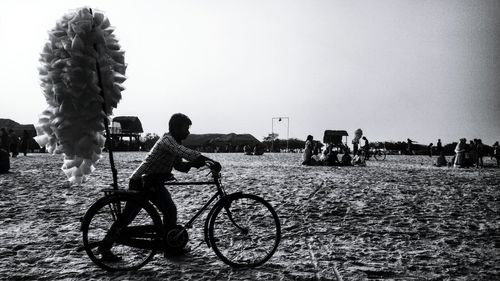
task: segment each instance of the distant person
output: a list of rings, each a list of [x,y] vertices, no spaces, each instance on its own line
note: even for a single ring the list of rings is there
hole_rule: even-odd
[[[10,138],[8,133],[6,129],[5,128],[1,128],[0,133],[1,131],[1,138],[0,136],[1,144],[1,148],[5,150],[9,155],[10,157]]]
[[[354,137],[352,141],[353,147],[353,156],[357,155],[358,150],[359,146],[359,142],[363,134],[362,130],[360,128],[354,131]]]
[[[471,140],[468,146],[469,156],[469,162],[470,162],[469,166],[471,167],[476,165],[477,163],[477,139],[473,139],[475,140]]]
[[[324,163],[326,163],[328,161],[329,155],[329,150],[327,149],[321,154],[320,159],[320,161]]]
[[[6,173],[9,171],[10,167],[10,155],[5,149],[1,148],[0,148],[0,173]]]
[[[352,157],[350,155],[348,150],[346,151],[344,151],[344,153],[341,159],[341,165],[344,166],[351,166],[352,164]]]
[[[411,139],[408,138],[407,141],[407,150],[409,155],[413,155],[414,154],[413,149],[413,143],[417,143],[416,142],[411,140]]]
[[[253,153],[255,155],[263,155],[264,153],[264,147],[258,144],[256,144],[254,148]]]
[[[492,149],[493,147],[493,155],[496,160],[497,164],[497,167],[500,167],[500,149],[499,142],[497,141],[493,144]]]
[[[327,166],[338,166],[340,165],[340,161],[338,159],[338,152],[334,150],[330,150],[329,154],[328,152],[328,157],[326,163]]]
[[[427,148],[428,149],[428,153],[429,157],[433,157],[432,156],[433,143],[430,143]]]
[[[312,135],[308,135],[306,140],[303,155],[303,160],[302,165],[312,165],[311,160],[313,153],[313,137]]]
[[[24,156],[27,156],[29,145],[32,139],[27,130],[24,130],[23,133],[23,135],[21,139],[20,149]]]
[[[356,155],[358,150],[359,144],[359,139],[354,138],[352,141],[353,147],[353,155]]]
[[[439,155],[440,155],[443,150],[442,143],[441,144],[441,139],[438,139],[436,146],[436,154]]]
[[[19,146],[19,138],[15,132],[11,129],[9,131],[9,136],[11,141],[10,146],[10,150],[12,154],[12,157],[18,157],[16,156],[20,153],[18,152]]]
[[[467,147],[466,139],[465,138],[461,138],[455,149],[455,160],[454,158],[453,166],[457,168],[462,168],[466,167],[465,155]]]
[[[476,152],[477,150],[476,167],[479,168],[483,168],[484,166],[483,160],[484,154],[484,146],[481,139],[477,139],[476,142]]]
[[[355,166],[366,166],[366,162],[364,156],[363,158],[362,151],[360,150],[358,150],[357,154],[353,157],[352,161],[352,165]]]
[[[442,150],[441,152],[436,160],[436,161],[434,165],[434,166],[439,167],[444,167],[448,166],[448,164],[444,155],[444,153]]]
[[[328,161],[330,157],[333,150],[333,145],[332,143],[328,143],[326,148],[322,154],[321,153],[320,159],[323,163],[327,164]]]
[[[247,144],[246,144],[243,149],[244,150],[244,154],[247,155],[251,155],[253,154],[252,151],[251,147]]]
[[[311,157],[311,165],[321,165],[323,164],[321,160],[320,152],[318,148],[314,148],[316,149],[313,149],[313,153]]]
[[[362,148],[363,152],[364,150],[365,155],[365,159],[368,160],[370,156],[369,153],[370,152],[369,149],[370,149],[369,146],[369,142],[367,138],[365,137],[367,136],[363,136],[362,138],[364,141],[364,146]]]

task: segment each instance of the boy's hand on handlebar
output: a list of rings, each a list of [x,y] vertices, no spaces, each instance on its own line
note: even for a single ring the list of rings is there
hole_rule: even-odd
[[[205,166],[205,162],[203,161],[193,161],[192,163],[191,161],[191,166],[196,168],[198,169],[204,166]]]
[[[209,166],[212,171],[214,171],[214,170],[218,172],[221,170],[221,164],[218,162],[210,159],[206,161],[206,165]]]

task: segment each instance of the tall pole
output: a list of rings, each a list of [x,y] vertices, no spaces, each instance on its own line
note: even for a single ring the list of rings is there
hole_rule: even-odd
[[[289,149],[289,119],[287,116],[286,120],[287,118],[287,152],[291,151]]]
[[[271,152],[275,151],[274,150],[274,118],[271,118]]]
[[[105,116],[103,121],[104,121],[106,137],[106,142],[108,150],[111,169],[113,182],[113,189],[118,189],[117,174],[117,170],[115,166],[113,155],[111,140],[110,138],[109,121],[107,117],[105,98],[102,82],[99,61],[99,52],[97,44],[93,45],[97,55],[96,60],[96,71],[98,86],[100,89],[100,94],[103,99],[102,108]],[[92,15],[92,9],[89,9],[89,10]]]
[[[272,132],[273,138],[274,136],[274,128],[273,130],[274,120],[277,119],[279,123],[281,121],[286,118],[287,122],[287,153],[289,150],[289,117],[273,117],[272,120]],[[274,142],[274,138],[273,139],[272,148],[273,149]]]

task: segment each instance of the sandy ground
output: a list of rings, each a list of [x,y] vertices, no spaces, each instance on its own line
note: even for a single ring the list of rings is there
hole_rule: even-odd
[[[26,157],[20,156],[11,162],[11,173],[0,175],[0,280],[55,280],[59,279],[92,280],[335,280],[335,268],[344,280],[500,280],[500,169],[494,168],[490,159],[485,159],[490,168],[480,169],[456,169],[431,167],[432,159],[422,156],[389,156],[385,162],[368,161],[368,167],[301,167],[299,154],[267,154],[263,156],[246,156],[239,154],[211,154],[224,165],[223,179],[228,191],[241,191],[261,195],[275,206],[282,221],[283,238],[276,254],[263,266],[249,270],[234,270],[220,261],[201,239],[203,219],[198,221],[190,232],[192,254],[178,261],[167,260],[159,254],[141,270],[125,273],[108,273],[95,266],[84,252],[77,252],[76,248],[81,245],[80,219],[91,204],[102,196],[100,190],[111,182],[108,159],[104,157],[94,174],[82,186],[68,187],[61,169],[62,157],[45,154],[31,154]],[[210,196],[211,189],[199,186],[176,187],[172,192],[179,209],[181,222]],[[146,154],[143,153],[117,153],[115,157],[121,184],[124,185],[128,176]],[[206,171],[196,171],[188,174],[198,179],[205,177]],[[186,175],[177,175],[181,180]]]

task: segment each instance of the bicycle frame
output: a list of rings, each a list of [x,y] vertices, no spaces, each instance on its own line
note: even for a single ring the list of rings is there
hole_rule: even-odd
[[[216,193],[200,208],[197,212],[182,228],[177,235],[174,236],[176,239],[186,231],[186,229],[191,228],[194,222],[204,211],[208,209],[211,204],[218,199],[220,199],[216,202],[220,202],[224,203],[226,198],[228,197],[223,186],[222,186],[220,173],[212,171],[213,181],[187,182],[169,181],[164,183],[165,186],[182,185],[215,185],[217,189]],[[205,241],[210,248],[211,246],[208,237],[208,226],[212,214],[215,209],[215,205],[209,213],[205,221],[204,229],[204,233]],[[239,229],[245,232],[248,231],[238,225],[234,220],[228,208],[225,208],[227,212],[229,218],[232,223]],[[240,194],[242,192],[237,192],[230,195]]]
[[[164,183],[165,186],[182,185],[216,185],[217,189],[217,191],[201,209],[184,225],[183,230],[184,232],[186,228],[191,228],[194,221],[213,203],[218,197],[222,198],[226,196],[225,192],[220,183],[220,180],[215,180],[214,178],[214,181],[192,182],[175,182],[177,181],[168,182]]]
[[[164,186],[187,185],[214,185],[217,189],[216,193],[201,207],[180,230],[174,237],[176,239],[180,237],[187,229],[192,227],[194,221],[216,201],[216,203],[212,208],[207,216],[204,226],[204,235],[205,241],[210,248],[211,246],[208,237],[208,224],[209,226],[211,216],[216,208],[217,204],[224,204],[229,197],[240,194],[242,192],[237,192],[227,195],[221,181],[221,174],[217,171],[211,170],[213,180],[209,181],[204,181],[182,182],[174,180],[175,181],[167,181],[163,183]],[[142,233],[142,230],[152,228],[149,226],[135,226],[127,229],[126,231],[128,235],[132,234],[132,237],[128,236],[125,240],[121,239],[120,243],[139,248],[151,248],[148,243],[144,244],[140,241],[133,238],[136,237],[148,237],[151,235],[147,233]],[[104,189],[105,196],[118,193],[126,194],[129,196],[134,196],[131,194],[136,194],[134,197],[141,193],[137,191],[124,190]],[[114,219],[116,220],[121,211],[121,206],[110,206],[111,212]],[[239,229],[245,233],[247,230],[238,225],[234,220],[228,208],[225,208],[231,222]]]

